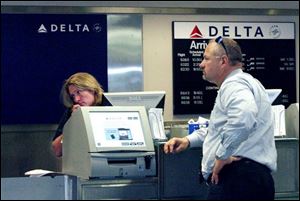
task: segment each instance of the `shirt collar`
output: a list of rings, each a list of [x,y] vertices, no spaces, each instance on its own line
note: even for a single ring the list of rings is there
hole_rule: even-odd
[[[239,74],[243,72],[241,68],[237,68],[239,69],[236,69],[229,73],[226,77],[223,83],[228,79],[236,75],[237,74]]]

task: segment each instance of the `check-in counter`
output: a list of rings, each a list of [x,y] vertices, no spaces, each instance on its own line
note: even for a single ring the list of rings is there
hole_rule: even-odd
[[[64,175],[55,175],[57,176],[33,177],[15,177],[1,178],[1,200],[73,200],[77,198],[77,177]]]
[[[109,179],[93,179],[87,180],[72,176],[40,177],[15,177],[1,178],[1,199],[58,199],[131,199],[205,199],[207,192],[207,187],[204,182],[200,184],[198,180],[198,173],[202,156],[202,148],[192,148],[177,154],[165,154],[163,151],[163,142],[155,144],[157,172],[155,176],[132,179],[121,178]],[[299,138],[276,138],[276,145],[278,156],[278,167],[277,172],[273,173],[275,185],[275,199],[295,199],[299,197]]]
[[[204,199],[207,193],[207,187],[205,183],[199,184],[198,179],[198,173],[202,157],[202,148],[193,148],[178,154],[164,154],[163,149],[163,144],[161,144],[157,147],[158,153],[158,173],[160,192],[160,198],[165,199]],[[278,156],[277,163],[278,167],[276,172],[273,173],[273,176],[275,184],[275,198],[295,198],[299,197],[299,139],[295,138],[276,138],[275,140]]]
[[[165,154],[163,151],[163,144],[159,143],[155,145],[157,160],[157,176],[134,179],[96,179],[86,180],[70,176],[42,177],[38,178],[32,177],[1,178],[1,199],[100,199],[205,199],[207,192],[207,186],[203,183],[199,184],[198,175],[202,154],[202,148],[193,148],[178,154]],[[299,197],[299,139],[295,138],[276,138],[276,145],[278,156],[278,167],[277,172],[273,173],[275,184],[275,197],[278,199],[290,199]]]
[[[144,177],[146,178],[132,179],[100,179],[84,180],[78,178],[77,187],[77,198],[81,200],[92,200],[96,199],[98,200],[102,199],[106,200],[109,199],[134,200],[139,199],[137,200],[146,199],[146,200],[153,199],[158,199],[159,195],[158,188],[158,177]]]
[[[277,160],[277,171],[273,173],[273,176],[275,184],[275,198],[282,198],[286,199],[291,198],[295,198],[299,197],[299,138],[276,138],[275,140],[278,157]]]
[[[202,148],[193,148],[177,154],[165,154],[163,150],[163,143],[155,144],[157,156],[158,173],[157,177],[149,178],[145,178],[141,180],[100,180],[80,181],[78,198],[83,199],[157,199],[205,199],[207,192],[207,187],[204,182],[200,184],[198,175],[202,157]],[[278,170],[273,175],[275,184],[276,198],[294,198],[299,196],[299,140],[295,138],[276,138],[276,144],[278,155]],[[134,192],[141,192],[139,193],[132,193]]]
[[[202,148],[192,148],[177,154],[165,154],[163,150],[164,144],[161,143],[156,145],[157,153],[159,186],[160,198],[161,199],[205,199],[207,192],[207,187],[204,182],[200,184],[199,179],[199,172],[201,163],[202,155]]]

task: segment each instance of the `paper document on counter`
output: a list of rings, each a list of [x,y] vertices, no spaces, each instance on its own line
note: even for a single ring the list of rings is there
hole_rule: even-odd
[[[31,177],[35,177],[50,176],[62,175],[64,173],[51,171],[49,170],[39,169],[35,169],[33,170],[32,170],[25,172],[25,175]]]

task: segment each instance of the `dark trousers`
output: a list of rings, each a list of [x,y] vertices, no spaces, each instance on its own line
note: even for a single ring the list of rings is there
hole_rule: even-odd
[[[216,185],[211,183],[211,177],[209,177],[208,182],[209,187],[207,200],[274,200],[275,191],[273,178],[270,171],[267,167],[249,159],[243,158],[243,159],[224,166],[219,175],[219,183]]]

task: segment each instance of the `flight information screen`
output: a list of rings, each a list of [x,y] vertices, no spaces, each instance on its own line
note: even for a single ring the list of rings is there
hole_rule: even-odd
[[[282,104],[287,107],[292,103],[296,102],[296,60],[295,23],[286,23],[270,22],[266,23],[246,22],[181,22],[173,22],[173,96],[174,114],[191,114],[210,113],[213,108],[215,99],[217,95],[217,86],[202,79],[202,73],[199,65],[202,61],[204,51],[210,39],[214,39],[218,36],[233,38],[240,44],[243,54],[244,71],[252,75],[260,81],[266,89],[283,89],[278,98],[274,101],[273,105]]]

